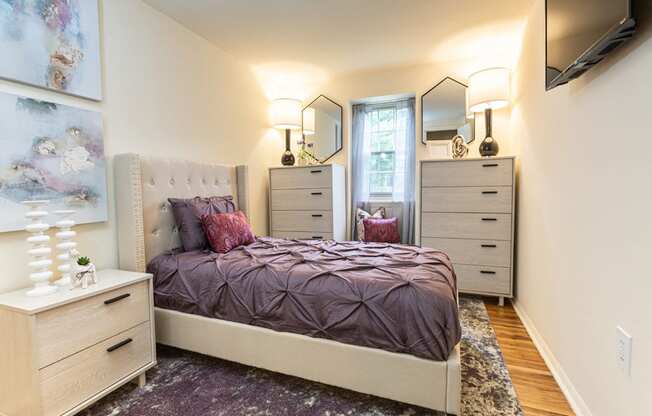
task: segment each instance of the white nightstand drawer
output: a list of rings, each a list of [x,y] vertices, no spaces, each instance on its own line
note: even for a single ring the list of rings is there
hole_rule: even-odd
[[[429,237],[475,239],[511,240],[511,222],[512,218],[510,214],[477,214],[455,213],[422,213],[422,237]]]
[[[318,232],[331,232],[332,228],[332,212],[328,211],[272,211],[272,231],[295,231]]]
[[[331,188],[332,184],[332,171],[331,166],[313,166],[315,167],[289,168],[270,169],[270,173],[271,189],[295,189],[318,188]]]
[[[495,187],[451,187],[423,188],[422,193],[422,212],[448,212],[471,213],[511,213],[512,209],[512,186],[497,186]]]
[[[43,415],[59,415],[73,408],[94,395],[152,362],[152,338],[150,322],[146,322],[136,327],[130,329],[65,359],[40,370],[39,374],[41,388]]]
[[[35,346],[39,369],[44,367],[150,319],[149,290],[147,281],[100,294],[78,302],[72,303],[36,314],[35,323]]]
[[[279,190],[272,190],[272,210],[332,210],[332,193],[331,189],[326,189],[315,188],[311,189]]]
[[[504,267],[482,266],[464,265],[454,264],[454,269],[457,276],[458,284],[458,290],[462,292],[474,292],[491,293],[499,295],[507,295],[511,293],[510,283],[511,281],[511,269]]]
[[[513,159],[491,159],[475,160],[463,160],[434,162],[423,162],[422,169],[422,187],[445,186],[512,186],[513,178]]]
[[[473,265],[485,265],[506,267],[510,267],[511,263],[511,241],[489,240],[453,239],[439,238],[423,238],[421,242],[422,247],[427,247],[436,249],[442,251],[448,255],[453,263]]]

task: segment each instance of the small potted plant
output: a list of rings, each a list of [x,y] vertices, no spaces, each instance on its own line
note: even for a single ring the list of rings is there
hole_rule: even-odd
[[[75,286],[81,285],[82,289],[86,289],[89,285],[97,283],[96,271],[95,266],[88,257],[84,256],[77,257],[75,268]]]

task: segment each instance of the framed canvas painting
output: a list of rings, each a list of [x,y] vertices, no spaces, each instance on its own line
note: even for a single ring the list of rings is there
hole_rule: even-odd
[[[102,118],[100,113],[4,93],[0,93],[0,189],[0,232],[22,230],[26,223],[24,216],[26,209],[21,202],[27,200],[45,199],[51,201],[47,209],[50,213],[58,209],[72,209],[77,212],[73,217],[78,224],[107,221],[107,198],[106,165],[103,140]],[[48,222],[53,225],[54,219],[49,217]]]
[[[98,101],[102,99],[98,0],[0,0],[0,48],[2,55],[0,62],[0,77]]]

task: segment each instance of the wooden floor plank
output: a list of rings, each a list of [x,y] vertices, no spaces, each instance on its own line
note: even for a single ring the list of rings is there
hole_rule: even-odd
[[[535,346],[511,304],[507,302],[504,307],[497,306],[495,299],[486,298],[485,304],[500,347],[525,416],[571,416],[575,415],[547,366]]]

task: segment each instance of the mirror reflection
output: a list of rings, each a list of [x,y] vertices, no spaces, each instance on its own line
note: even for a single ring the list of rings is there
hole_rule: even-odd
[[[306,150],[314,156],[321,163],[325,162],[342,149],[342,126],[343,110],[341,106],[323,95],[320,96],[303,109],[303,131]]]
[[[467,111],[466,98],[467,86],[451,78],[447,77],[421,97],[422,142],[445,140],[451,140],[458,135],[462,136],[466,144],[475,140],[474,117],[473,113]]]

